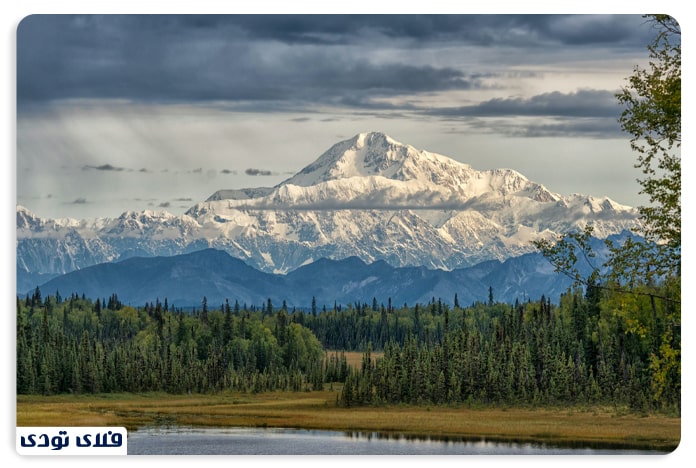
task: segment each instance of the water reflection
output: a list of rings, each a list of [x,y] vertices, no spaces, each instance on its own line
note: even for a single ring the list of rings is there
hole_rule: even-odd
[[[342,433],[347,437],[353,439],[370,441],[374,439],[401,442],[409,442],[451,444],[475,444],[481,447],[517,447],[527,449],[536,449],[543,450],[564,448],[569,449],[587,449],[616,451],[617,450],[629,450],[654,453],[668,453],[664,451],[659,451],[647,445],[642,446],[634,444],[630,444],[590,442],[562,441],[543,443],[524,439],[483,437],[474,437],[422,434],[410,434],[382,432],[347,431]]]
[[[481,455],[602,454],[659,454],[664,452],[621,447],[561,446],[518,441],[504,441],[479,438],[470,438],[371,432],[347,432],[275,428],[200,428],[173,426],[159,426],[139,429],[128,434],[128,453],[135,455],[144,454],[165,455],[185,454],[192,455]]]

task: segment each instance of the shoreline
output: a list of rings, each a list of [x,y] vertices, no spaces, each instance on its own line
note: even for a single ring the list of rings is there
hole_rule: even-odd
[[[348,433],[380,434],[389,437],[473,440],[516,443],[535,443],[559,446],[654,450],[661,453],[669,453],[678,447],[681,437],[681,418],[658,414],[641,415],[609,408],[587,407],[529,408],[521,407],[411,406],[378,406],[343,408],[335,405],[337,392],[325,390],[313,392],[275,392],[252,394],[225,392],[218,394],[173,395],[161,393],[38,396],[34,395],[17,395],[16,426],[124,426],[130,431],[153,426],[178,426],[200,428],[233,427],[279,428],[334,431]]]

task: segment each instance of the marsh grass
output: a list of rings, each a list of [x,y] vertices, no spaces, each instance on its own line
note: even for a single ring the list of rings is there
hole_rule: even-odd
[[[124,426],[130,430],[153,425],[267,427],[318,429],[357,432],[399,433],[408,436],[451,437],[523,442],[606,444],[666,450],[673,450],[680,442],[680,419],[663,415],[619,414],[612,408],[543,408],[448,407],[440,406],[421,407],[407,406],[344,408],[335,406],[337,392],[328,390],[317,392],[274,392],[255,394],[231,393],[188,395],[171,395],[162,393],[93,395],[17,396],[17,426]]]

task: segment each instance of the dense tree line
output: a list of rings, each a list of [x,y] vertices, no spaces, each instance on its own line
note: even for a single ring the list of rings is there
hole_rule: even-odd
[[[427,305],[418,304],[411,308],[405,304],[399,307],[393,305],[391,298],[387,298],[386,305],[373,298],[370,304],[357,302],[346,306],[334,305],[329,311],[324,307],[321,312],[314,311],[298,318],[302,324],[312,330],[317,337],[327,349],[339,349],[349,351],[364,351],[369,343],[374,350],[381,350],[389,343],[394,342],[402,345],[408,337],[415,336],[415,340],[441,340],[443,335],[445,314],[462,314],[462,309],[455,307],[456,312],[451,311],[449,305],[440,299],[433,298]],[[456,297],[454,302],[458,304]]]
[[[556,306],[547,299],[510,304],[490,302],[451,308],[438,299],[424,305],[395,307],[374,302],[305,313],[275,308],[269,301],[258,308],[226,303],[212,310],[204,298],[201,309],[185,312],[158,301],[140,308],[123,305],[116,296],[94,301],[74,294],[65,300],[59,294],[43,297],[38,289],[32,296],[17,300],[17,392],[47,394],[113,392],[123,391],[212,392],[228,389],[255,392],[274,390],[318,390],[329,382],[342,383],[339,403],[346,406],[373,404],[595,404],[628,406],[636,410],[680,411],[680,332],[678,303],[650,301],[649,296],[616,294],[599,287],[567,292]],[[360,368],[349,367],[341,350],[365,351]]]
[[[224,389],[235,389],[244,391],[297,390],[320,387],[326,374],[336,378],[345,376],[340,371],[341,363],[338,355],[326,360],[321,345],[309,329],[291,321],[287,311],[271,309],[273,313],[240,309],[238,305],[223,304],[219,309],[210,310],[204,298],[202,309],[192,312],[170,309],[167,303],[156,302],[137,309],[120,303],[115,295],[107,301],[81,298],[74,294],[63,301],[59,293],[42,298],[39,289],[29,298],[17,300],[17,393],[25,394],[163,391],[177,393],[218,391]]]
[[[411,332],[402,343],[392,338],[384,347],[383,357],[372,359],[369,345],[360,369],[352,369],[343,388],[340,401],[345,406],[372,404],[459,404],[464,403],[529,405],[589,404],[618,405],[640,411],[657,410],[680,413],[680,332],[678,304],[665,301],[656,306],[647,296],[612,294],[599,288],[590,288],[586,295],[577,290],[564,295],[557,307],[545,300],[507,305],[480,304],[464,309],[444,310],[442,335],[427,333],[431,339],[424,339]],[[432,323],[432,317],[420,317],[426,323]]]

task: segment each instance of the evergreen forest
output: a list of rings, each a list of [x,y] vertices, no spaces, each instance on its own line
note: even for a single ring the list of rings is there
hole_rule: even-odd
[[[309,311],[289,310],[284,303],[279,308],[268,300],[258,306],[231,304],[209,305],[204,297],[200,308],[184,311],[159,300],[137,307],[122,304],[115,295],[97,300],[74,294],[64,298],[59,293],[43,296],[39,288],[25,298],[17,297],[17,394],[103,393],[164,391],[174,394],[221,392],[227,390],[246,392],[336,390],[336,404],[344,406],[409,404],[414,405],[607,405],[639,412],[656,411],[680,415],[680,340],[680,303],[664,300],[677,285],[665,284],[650,294],[626,294],[599,287],[569,290],[556,305],[544,297],[508,305],[494,301],[492,289],[488,301],[461,307],[455,296],[454,307],[435,297],[427,304],[394,306],[391,300],[318,308],[314,300]],[[357,350],[363,357],[360,365],[349,365],[344,353]]]

